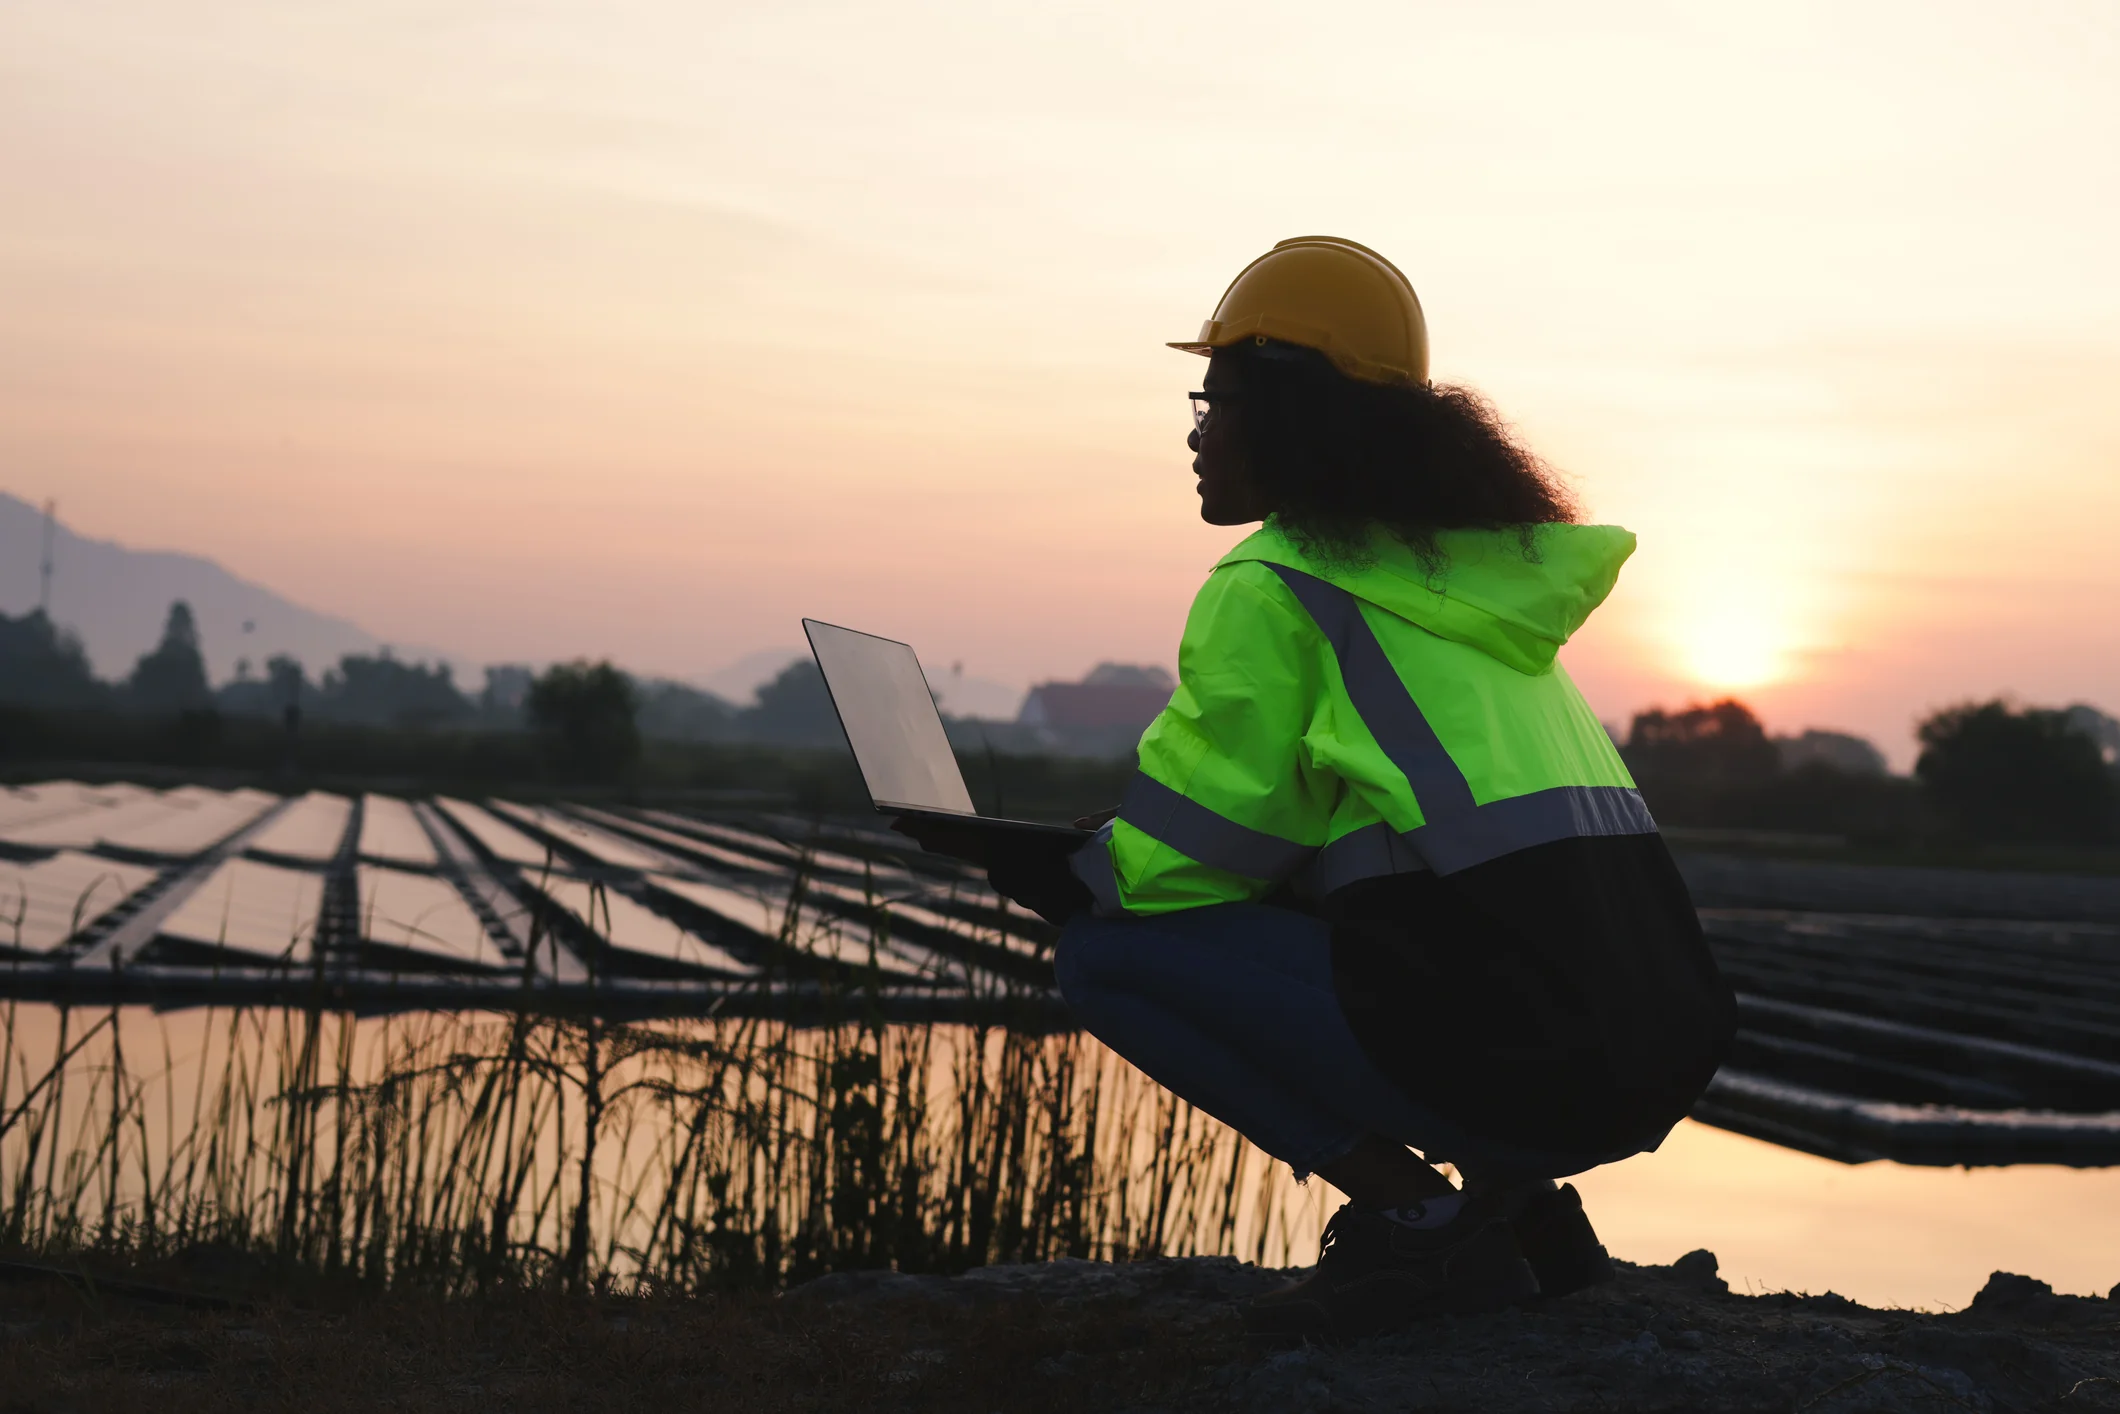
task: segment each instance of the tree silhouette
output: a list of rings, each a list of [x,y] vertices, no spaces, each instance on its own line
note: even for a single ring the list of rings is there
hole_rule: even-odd
[[[1935,805],[1969,836],[1984,840],[2033,843],[2100,843],[2113,837],[2116,786],[2098,744],[2060,711],[2037,709],[2014,710],[1998,700],[1946,708],[1922,722],[1917,733],[1924,749],[1914,771]]]
[[[757,705],[740,713],[741,724],[751,739],[785,745],[824,746],[844,745],[845,739],[821,672],[813,659],[805,658],[789,664],[779,675],[757,689]]]
[[[632,682],[608,661],[593,664],[581,660],[552,666],[534,680],[524,702],[531,726],[546,741],[549,758],[560,772],[582,778],[607,779],[622,774],[640,755],[640,738],[635,719],[637,704]]]
[[[204,710],[212,705],[195,619],[187,602],[180,600],[171,603],[160,644],[138,660],[127,682],[128,695],[138,709],[159,714]]]
[[[316,692],[316,715],[322,719],[407,728],[430,728],[463,722],[472,716],[475,708],[456,688],[449,664],[404,663],[384,651],[374,655],[345,654],[334,669],[327,670]]]
[[[1780,769],[1780,754],[1751,710],[1734,698],[1707,705],[1695,705],[1674,713],[1656,709],[1638,714],[1633,720],[1625,750],[1630,767],[1640,776],[1685,783],[1703,789],[1759,784],[1774,777]]]
[[[0,613],[0,701],[44,707],[100,706],[108,696],[108,688],[94,677],[81,642],[75,634],[56,628],[42,609],[34,609],[16,619]]]

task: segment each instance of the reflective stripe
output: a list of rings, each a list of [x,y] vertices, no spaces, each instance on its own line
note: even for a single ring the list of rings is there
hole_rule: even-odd
[[[1068,868],[1090,891],[1093,901],[1092,913],[1101,917],[1124,917],[1126,913],[1120,898],[1115,865],[1111,855],[1112,826],[1109,821],[1069,857]]]
[[[1460,817],[1429,823],[1405,836],[1439,874],[1450,874],[1526,848],[1569,838],[1656,833],[1655,823],[1637,789],[1617,786],[1564,786],[1489,802]]]
[[[1469,782],[1438,738],[1361,613],[1359,600],[1346,590],[1292,567],[1268,564],[1303,605],[1336,653],[1349,699],[1385,755],[1407,777],[1425,824],[1397,837],[1439,874],[1451,874],[1529,847],[1568,838],[1655,833],[1656,826],[1636,788],[1620,786],[1563,786],[1476,805]],[[1375,825],[1333,842],[1311,873],[1319,896],[1362,877],[1408,872],[1400,858],[1369,837]]]
[[[1203,864],[1254,879],[1279,881],[1298,869],[1316,855],[1316,846],[1308,846],[1236,823],[1144,773],[1137,773],[1126,790],[1119,817],[1135,829]]]
[[[1469,783],[1436,735],[1360,612],[1359,601],[1344,589],[1289,566],[1270,564],[1306,609],[1336,653],[1349,699],[1388,759],[1404,773],[1426,820],[1475,808]]]
[[[1322,899],[1344,885],[1366,878],[1407,873],[1428,872],[1430,868],[1408,840],[1380,821],[1351,832],[1322,848],[1304,876],[1305,891],[1312,897]]]

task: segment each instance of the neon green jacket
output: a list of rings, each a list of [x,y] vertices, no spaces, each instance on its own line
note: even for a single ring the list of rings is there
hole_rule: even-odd
[[[1195,599],[1180,647],[1180,685],[1140,742],[1139,769],[1117,818],[1072,861],[1103,914],[1152,914],[1263,896],[1284,882],[1316,899],[1360,878],[1425,870],[1448,875],[1531,846],[1579,836],[1653,833],[1656,828],[1615,748],[1555,655],[1611,590],[1636,538],[1617,526],[1538,526],[1527,557],[1517,532],[1454,531],[1438,537],[1445,564],[1431,577],[1406,545],[1380,533],[1363,568],[1318,566],[1269,524],[1222,558]]]

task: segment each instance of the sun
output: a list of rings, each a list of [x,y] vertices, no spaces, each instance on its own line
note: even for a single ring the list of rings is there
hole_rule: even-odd
[[[1671,636],[1684,676],[1709,689],[1739,690],[1771,685],[1790,675],[1802,632],[1798,608],[1771,582],[1703,583],[1692,587],[1674,613]]]

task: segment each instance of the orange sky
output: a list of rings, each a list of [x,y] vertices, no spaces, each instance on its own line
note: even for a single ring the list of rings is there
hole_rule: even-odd
[[[1576,483],[1596,516],[1636,528],[1642,552],[1567,659],[1604,716],[1737,687],[1776,725],[1861,729],[1905,761],[1914,716],[1971,693],[2120,705],[2120,565],[2106,548],[2119,504],[2120,11],[2109,4],[1340,5],[1299,18],[1286,5],[702,5],[695,3],[333,5],[304,0],[17,0],[0,17],[0,484],[92,535],[202,552],[307,604],[479,661],[606,653],[637,669],[696,676],[752,648],[796,643],[803,612],[911,638],[929,661],[1018,684],[1114,657],[1168,662],[1194,584],[1233,536],[1194,523],[1183,396],[1203,366],[1161,344],[1192,333],[1236,268],[1282,236],[1323,231],[1377,246],[1411,274],[1429,309],[1437,376],[1481,386]]]

